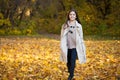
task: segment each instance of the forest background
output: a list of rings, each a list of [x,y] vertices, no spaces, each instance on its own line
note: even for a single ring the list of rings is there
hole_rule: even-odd
[[[84,35],[93,35],[108,36],[112,36],[117,37],[115,36],[120,36],[120,1],[118,0],[0,0],[0,35],[38,35],[44,33],[60,34],[61,26],[66,20],[66,16],[69,10],[72,8],[76,9],[77,11],[83,27]]]

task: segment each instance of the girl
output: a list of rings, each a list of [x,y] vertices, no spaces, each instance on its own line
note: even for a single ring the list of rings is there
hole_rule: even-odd
[[[69,74],[68,80],[72,80],[72,79],[74,75],[74,71],[76,60],[77,57],[78,59],[81,64],[86,62],[86,50],[83,39],[83,34],[82,27],[80,22],[76,11],[74,10],[70,10],[67,17],[67,21],[62,25],[61,34],[61,40],[60,44],[61,54],[60,58],[62,62],[63,61],[67,63],[67,65],[68,71],[70,75]]]

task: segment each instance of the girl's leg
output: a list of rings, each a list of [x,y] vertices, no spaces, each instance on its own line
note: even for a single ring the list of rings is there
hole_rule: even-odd
[[[70,73],[71,60],[71,55],[72,49],[68,49],[67,60],[67,64],[68,72]]]
[[[77,52],[75,47],[73,50],[72,48],[71,59],[70,72],[70,76],[73,77],[74,75],[74,71],[76,62]]]

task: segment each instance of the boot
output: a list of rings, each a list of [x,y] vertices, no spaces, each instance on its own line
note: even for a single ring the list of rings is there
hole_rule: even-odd
[[[69,75],[68,80],[72,80],[73,78],[74,77]]]

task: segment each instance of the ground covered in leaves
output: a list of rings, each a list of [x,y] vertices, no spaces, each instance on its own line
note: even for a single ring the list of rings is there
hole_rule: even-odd
[[[13,37],[11,38],[7,37],[3,37],[1,38],[0,39],[0,80],[67,80],[68,75],[67,70],[66,64],[62,62],[59,61],[60,51],[59,46],[60,42],[59,39],[54,39],[38,37],[31,37],[33,38],[27,37],[21,38],[17,37]],[[74,80],[116,80],[120,79],[120,40],[103,40],[96,41],[90,40],[86,40],[85,43],[87,51],[87,63],[85,64],[79,64],[77,60],[77,62],[75,70],[75,73]]]

